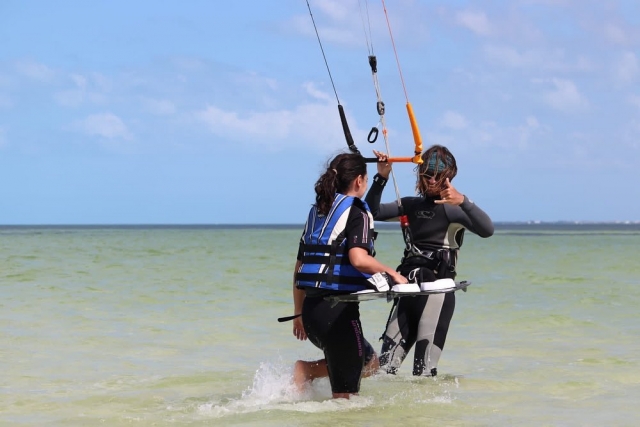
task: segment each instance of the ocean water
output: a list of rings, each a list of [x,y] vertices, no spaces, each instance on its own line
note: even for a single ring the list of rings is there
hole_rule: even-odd
[[[637,426],[640,414],[640,226],[503,225],[489,240],[467,234],[460,258],[459,279],[473,281],[467,292],[457,293],[457,307],[436,378],[412,378],[409,358],[396,376],[381,374],[362,380],[360,395],[349,400],[332,400],[328,379],[318,380],[303,396],[295,393],[289,381],[294,360],[321,358],[320,352],[308,342],[299,342],[292,336],[291,323],[278,323],[276,318],[292,314],[291,281],[300,227],[0,227],[0,426],[388,426]],[[365,336],[377,349],[391,305],[382,300],[360,303]],[[392,266],[398,262],[402,245],[399,229],[382,228],[377,242],[378,258]]]

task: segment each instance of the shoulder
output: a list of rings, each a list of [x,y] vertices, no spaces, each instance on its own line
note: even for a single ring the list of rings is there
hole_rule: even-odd
[[[368,206],[364,201],[357,197],[353,197],[352,206],[357,208],[366,212],[370,211],[369,207]]]
[[[358,227],[373,228],[374,219],[372,214],[368,206],[365,202],[358,198],[354,197],[349,214],[348,222],[352,227],[354,224]]]

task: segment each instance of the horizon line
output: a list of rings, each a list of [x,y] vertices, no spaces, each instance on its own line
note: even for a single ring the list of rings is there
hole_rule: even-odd
[[[77,228],[86,227],[95,228],[100,227],[113,228],[150,227],[148,228],[161,227],[239,227],[302,227],[305,223],[27,223],[23,224],[0,224],[0,228],[29,228],[27,227],[41,228],[52,227],[50,228],[69,227]],[[599,221],[567,220],[549,221],[527,220],[525,221],[493,221],[494,226],[532,225],[530,226],[542,225],[640,225],[640,220],[636,221],[627,220],[611,221]],[[394,226],[398,224],[398,221],[376,221],[376,226]]]

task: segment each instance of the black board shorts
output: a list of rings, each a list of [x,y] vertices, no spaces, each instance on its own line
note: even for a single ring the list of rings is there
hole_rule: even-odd
[[[373,357],[374,351],[372,347],[365,339],[363,334],[360,320],[359,307],[358,303],[339,303],[335,304],[325,300],[323,296],[311,296],[307,295],[304,301],[302,313],[302,319],[305,331],[310,341],[324,352],[333,393],[355,393],[359,391],[361,377],[364,365]]]

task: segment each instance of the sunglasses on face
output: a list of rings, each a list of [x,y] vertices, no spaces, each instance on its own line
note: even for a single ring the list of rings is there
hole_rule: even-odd
[[[429,180],[433,179],[437,181],[440,175],[441,174],[435,173],[432,171],[426,171],[428,172],[420,173],[420,176],[425,178],[428,180]]]

